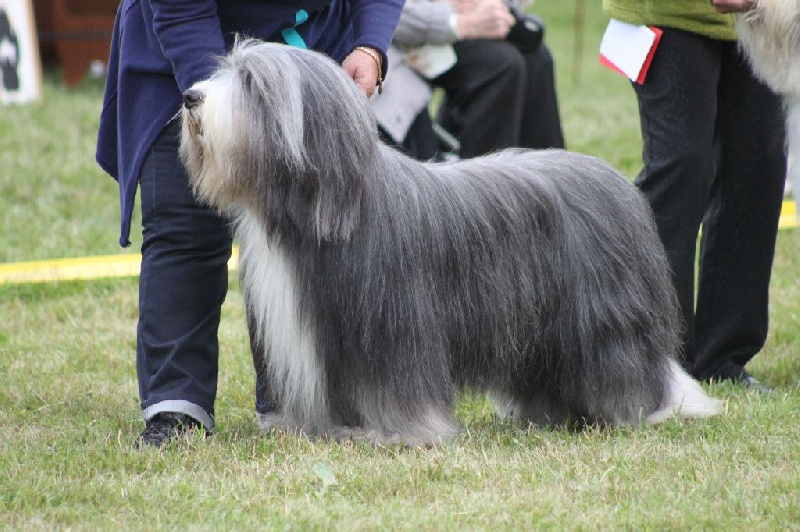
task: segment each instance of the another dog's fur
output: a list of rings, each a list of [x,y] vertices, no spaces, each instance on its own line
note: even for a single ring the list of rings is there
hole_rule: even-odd
[[[286,46],[251,42],[239,43],[210,80],[196,85],[183,112],[182,154],[198,198],[234,216],[241,241],[240,268],[253,350],[266,375],[276,413],[259,417],[263,427],[278,426],[324,436],[360,435],[379,443],[435,444],[458,433],[451,412],[457,387],[490,392],[500,410],[523,425],[555,425],[575,421],[633,424],[661,421],[672,415],[706,418],[720,408],[676,363],[680,345],[678,315],[664,255],[645,201],[617,172],[597,159],[563,151],[509,151],[453,164],[422,164],[381,144],[365,97],[337,64],[319,54]]]
[[[782,95],[786,107],[787,123],[787,141],[790,159],[789,179],[800,193],[800,0],[758,0],[754,8],[738,16],[738,28],[740,44],[748,57],[756,75],[776,92]]]

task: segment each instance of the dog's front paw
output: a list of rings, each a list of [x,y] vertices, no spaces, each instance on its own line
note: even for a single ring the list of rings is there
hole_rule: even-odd
[[[285,430],[295,428],[295,424],[289,419],[279,412],[260,413],[256,412],[256,420],[260,429],[266,432],[272,431],[274,429]]]

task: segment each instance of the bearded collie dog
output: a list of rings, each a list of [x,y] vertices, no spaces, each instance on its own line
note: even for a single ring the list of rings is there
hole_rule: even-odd
[[[638,191],[617,172],[598,159],[565,151],[510,150],[456,163],[420,163],[382,144],[366,98],[336,62],[313,51],[250,40],[239,42],[210,79],[199,83],[184,94],[181,152],[196,197],[233,218],[240,243],[239,267],[253,353],[271,411],[259,413],[259,424],[322,437],[357,437],[379,444],[435,445],[459,433],[451,413],[457,389],[489,393],[499,412],[522,425],[553,426],[576,422],[627,425],[660,422],[672,416],[700,419],[717,413],[720,406],[680,367],[680,322],[665,256],[648,205]]]

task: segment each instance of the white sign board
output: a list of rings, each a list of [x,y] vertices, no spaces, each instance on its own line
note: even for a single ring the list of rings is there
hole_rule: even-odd
[[[41,67],[31,0],[0,0],[0,103],[4,104],[29,102],[39,100],[41,95]]]

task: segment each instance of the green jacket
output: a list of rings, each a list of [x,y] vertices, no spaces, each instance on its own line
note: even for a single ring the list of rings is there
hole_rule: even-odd
[[[735,16],[731,14],[724,15],[717,13],[709,0],[603,0],[603,7],[606,14],[615,19],[632,24],[641,24],[679,29],[721,40],[736,40]]]

